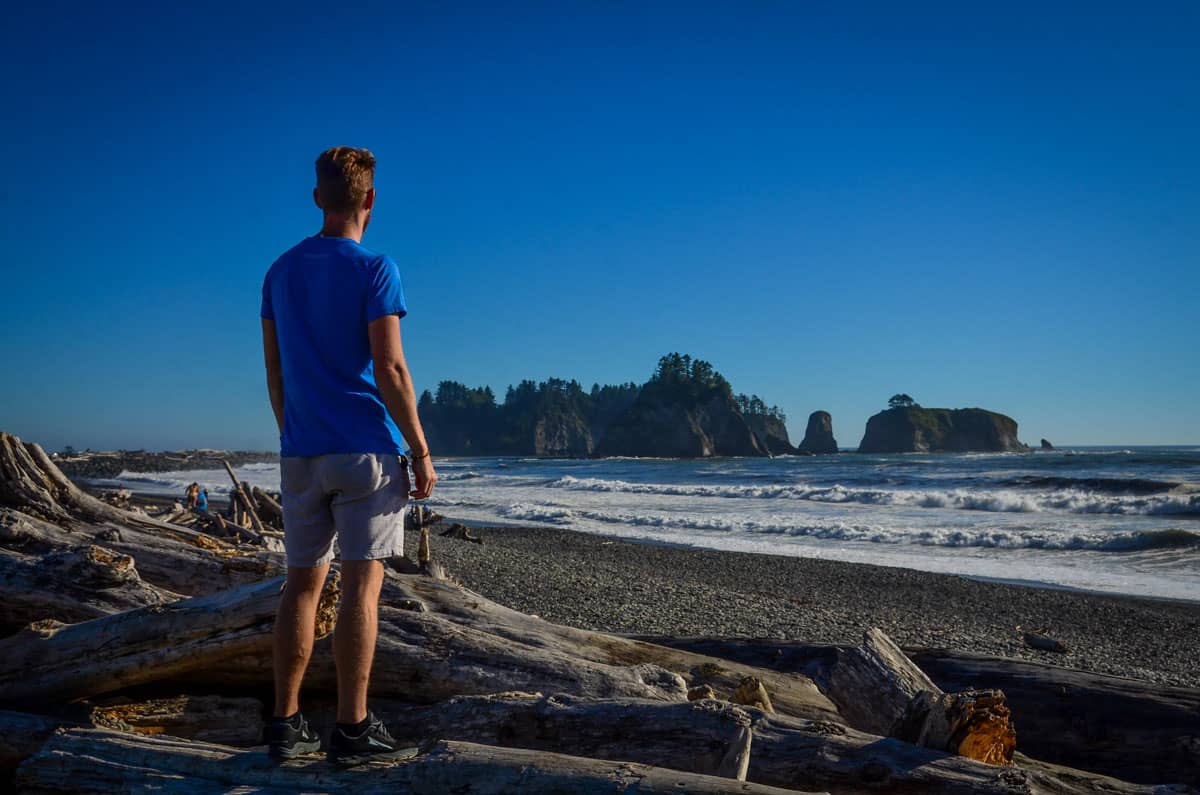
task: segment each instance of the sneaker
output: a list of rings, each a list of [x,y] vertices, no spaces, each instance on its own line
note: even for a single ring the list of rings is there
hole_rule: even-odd
[[[368,712],[365,729],[355,736],[348,735],[341,724],[336,725],[330,737],[330,743],[327,755],[330,762],[342,766],[351,766],[373,761],[395,761],[414,757],[419,753],[416,747],[400,747],[384,725],[373,713]]]
[[[279,761],[292,759],[299,755],[319,751],[320,747],[320,739],[299,712],[290,719],[274,718],[265,727],[264,733],[269,755],[272,759]]]

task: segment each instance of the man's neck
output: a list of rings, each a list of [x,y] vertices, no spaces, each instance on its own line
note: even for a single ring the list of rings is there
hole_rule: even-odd
[[[324,237],[334,237],[345,238],[361,243],[364,231],[364,224],[356,217],[330,217],[326,216],[320,235]]]

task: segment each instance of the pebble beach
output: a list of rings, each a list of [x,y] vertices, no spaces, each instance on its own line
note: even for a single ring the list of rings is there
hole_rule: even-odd
[[[932,647],[1029,660],[1179,686],[1200,687],[1200,603],[1114,595],[986,581],[884,566],[644,543],[560,529],[485,526],[473,528],[484,543],[439,537],[440,525],[431,530],[431,554],[459,583],[499,603],[556,622],[593,630],[641,635],[730,636],[797,640],[814,643],[858,644],[865,629],[879,626],[903,647]],[[1024,645],[1017,627],[1046,634],[1068,645],[1067,655],[1030,649]],[[409,555],[415,555],[416,537],[405,539]]]

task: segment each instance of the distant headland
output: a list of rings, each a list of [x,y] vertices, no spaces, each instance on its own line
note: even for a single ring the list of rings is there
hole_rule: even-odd
[[[627,456],[685,458],[831,454],[839,452],[830,412],[819,410],[810,414],[804,438],[798,446],[790,441],[784,413],[755,395],[736,394],[728,381],[707,361],[676,353],[663,356],[645,384],[594,385],[587,391],[575,380],[524,381],[508,389],[501,403],[489,387],[472,388],[454,381],[441,381],[435,392],[425,391],[419,400],[419,410],[431,448],[445,455],[511,455],[553,457]],[[1029,450],[1017,438],[1017,422],[1005,415],[979,408],[953,409],[922,408],[907,394],[892,397],[888,409],[870,418],[858,452],[1000,452]]]

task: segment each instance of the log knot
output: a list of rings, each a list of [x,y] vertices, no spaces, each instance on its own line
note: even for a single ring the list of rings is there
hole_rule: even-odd
[[[831,736],[845,736],[847,733],[847,728],[841,724],[830,721],[811,721],[808,725],[809,730],[816,734]]]
[[[48,570],[53,571],[61,578],[71,581],[80,586],[101,589],[109,589],[139,579],[132,556],[118,553],[100,546],[92,545],[49,555],[42,559]]]
[[[686,700],[688,689],[687,684],[681,676],[660,666],[654,664],[644,663],[633,666],[633,671],[643,684],[657,691],[670,700]]]
[[[54,636],[62,628],[69,625],[65,623],[54,619],[44,619],[30,623],[17,634],[23,634],[32,635],[42,639],[48,639]]]
[[[750,676],[743,678],[731,698],[733,702],[758,708],[769,714],[775,713],[771,700],[761,680],[756,677]]]

